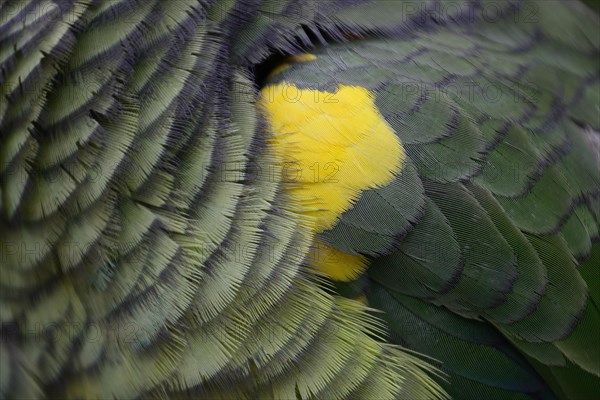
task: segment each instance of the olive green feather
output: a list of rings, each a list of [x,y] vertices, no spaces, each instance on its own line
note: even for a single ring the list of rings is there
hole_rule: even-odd
[[[580,1],[432,1],[151,0],[7,1],[0,3],[0,398],[401,398],[528,398],[592,398],[600,385],[599,309],[600,169],[600,17]],[[278,161],[268,144],[270,126],[256,105],[260,87],[283,81],[334,93],[339,84],[362,86],[373,92],[375,104],[404,147],[407,159],[388,185],[365,191],[320,239],[342,251],[369,257],[369,271],[352,283],[330,283],[308,267],[312,239],[289,207],[282,176],[268,168]],[[308,52],[317,58],[276,70],[282,57]],[[372,309],[350,298],[364,297]]]

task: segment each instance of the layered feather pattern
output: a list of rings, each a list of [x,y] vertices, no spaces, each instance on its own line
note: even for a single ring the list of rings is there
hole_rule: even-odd
[[[366,295],[370,306],[383,310],[395,342],[437,358],[450,377],[449,393],[458,398],[592,398],[599,388],[600,352],[596,339],[600,320],[596,289],[598,268],[590,258],[599,240],[596,198],[600,189],[597,146],[599,57],[598,17],[576,2],[553,4],[560,12],[544,4],[532,2],[508,3],[496,20],[485,19],[469,24],[457,16],[457,23],[424,22],[423,31],[406,32],[401,24],[392,30],[403,34],[330,46],[314,53],[316,60],[298,63],[274,76],[273,81],[287,81],[307,87],[329,88],[334,94],[336,85],[358,85],[376,93],[378,107],[401,141],[410,160],[408,169],[398,173],[398,179],[411,177],[412,182],[364,193],[354,208],[342,215],[337,226],[323,233],[324,241],[344,251],[369,255],[372,259],[368,277],[340,287],[349,296]],[[401,218],[388,218],[387,229],[398,233],[391,238],[383,233],[376,241],[359,233],[363,228],[352,223],[352,214],[372,215],[373,221],[396,205],[418,204],[414,212],[406,208]],[[392,202],[381,208],[369,192],[399,191],[412,200]],[[579,272],[584,264],[588,273]]]
[[[600,172],[599,163],[600,22],[597,15],[580,2],[540,2],[525,0],[425,1],[150,0],[6,1],[0,4],[0,396],[10,398],[373,398],[442,398],[445,391],[455,398],[589,398],[600,388],[599,305]],[[369,270],[353,283],[330,283],[310,267],[313,234],[286,189],[279,156],[269,144],[272,126],[258,105],[261,87],[282,82],[335,94],[339,85],[364,87],[402,145],[407,158],[386,186],[364,190],[331,228],[319,233],[318,239],[344,253],[369,259]],[[257,73],[273,55],[284,56],[309,52],[315,56],[276,70],[263,83]],[[353,299],[360,295],[372,309]]]

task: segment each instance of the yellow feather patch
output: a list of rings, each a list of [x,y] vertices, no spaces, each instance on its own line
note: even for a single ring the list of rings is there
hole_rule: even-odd
[[[330,278],[339,281],[349,281],[358,278],[364,271],[367,265],[367,258],[361,255],[354,255],[343,252],[327,244],[316,238],[313,243],[312,254],[310,261],[312,267]]]
[[[269,76],[273,76],[289,68],[290,63],[302,62],[316,60],[316,56],[312,54],[303,54],[299,55],[287,57],[283,63],[272,70]]]
[[[309,228],[313,233],[318,233],[333,227],[342,213],[352,207],[363,190],[384,186],[390,183],[396,173],[401,169],[405,156],[402,145],[394,132],[375,106],[373,94],[363,87],[340,85],[335,93],[309,89],[301,89],[292,84],[283,82],[263,88],[261,102],[271,124],[272,132],[270,143],[282,165],[286,189],[292,203],[296,205],[298,213],[308,216]],[[337,262],[314,261],[315,268],[334,279],[347,280],[357,277],[364,268],[366,263],[363,257],[348,255],[331,248],[336,253]]]

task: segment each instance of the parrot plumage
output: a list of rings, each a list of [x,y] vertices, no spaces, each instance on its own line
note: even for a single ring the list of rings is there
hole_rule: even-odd
[[[407,399],[593,399],[600,390],[600,16],[582,1],[489,0],[302,0],[4,0],[0,6],[0,398]]]

